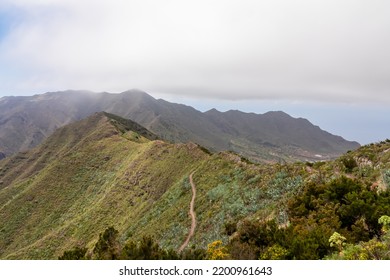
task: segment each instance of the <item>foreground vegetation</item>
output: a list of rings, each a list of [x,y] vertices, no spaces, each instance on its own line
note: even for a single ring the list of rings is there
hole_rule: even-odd
[[[138,241],[128,240],[125,244],[121,244],[118,239],[118,231],[111,227],[101,234],[92,252],[88,255],[86,248],[77,248],[65,252],[60,259],[196,259],[344,259],[390,259],[390,217],[382,214],[390,211],[390,194],[388,190],[378,194],[360,185],[356,181],[343,177],[332,182],[328,185],[308,185],[300,195],[292,197],[288,204],[288,211],[291,222],[286,225],[279,225],[276,219],[257,221],[244,220],[237,230],[236,225],[226,225],[227,234],[231,234],[231,238],[225,247],[220,239],[208,244],[207,249],[194,246],[180,254],[171,249],[162,249],[152,237],[147,236]]]
[[[231,174],[228,186],[221,183],[207,192],[207,198],[215,203],[222,201],[224,205],[218,211],[224,215],[222,228],[220,228],[220,239],[208,239],[209,243],[205,247],[201,242],[192,244],[192,248],[179,255],[171,249],[164,250],[149,236],[137,241],[130,239],[125,244],[116,243],[117,254],[112,254],[107,258],[132,259],[148,258],[153,259],[279,259],[390,259],[390,216],[390,183],[389,160],[390,140],[366,146],[357,151],[349,153],[337,161],[287,165],[273,165],[271,169],[263,169],[256,176],[248,170],[258,170],[259,166],[252,166],[239,160],[247,169]],[[103,254],[96,254],[99,241],[92,252],[87,258],[101,258]],[[153,255],[138,253],[147,250],[155,251]],[[257,207],[260,203],[265,203],[267,207]],[[270,178],[261,180],[259,174]],[[271,204],[278,205],[278,212]],[[259,187],[250,188],[253,183]],[[218,223],[218,219],[214,218],[213,223]],[[202,186],[202,181],[198,180],[198,184]]]

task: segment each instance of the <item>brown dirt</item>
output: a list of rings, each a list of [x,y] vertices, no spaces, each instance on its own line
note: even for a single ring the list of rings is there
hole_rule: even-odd
[[[194,207],[196,195],[196,187],[193,181],[193,175],[195,171],[190,174],[189,178],[192,190],[192,198],[190,204],[189,215],[191,216],[191,220],[192,220],[190,229],[188,235],[186,239],[179,249],[178,252],[180,253],[188,244],[191,238],[194,234],[196,226],[196,214],[194,210]]]

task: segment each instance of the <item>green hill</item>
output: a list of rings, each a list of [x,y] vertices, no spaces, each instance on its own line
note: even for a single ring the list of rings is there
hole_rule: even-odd
[[[0,220],[2,221],[0,233],[0,253],[2,257],[17,258],[53,258],[60,252],[85,240],[91,242],[107,225],[114,224],[124,231],[173,185],[182,180],[206,155],[194,145],[170,145],[160,141],[150,141],[152,134],[136,125],[135,130],[128,130],[135,127],[109,114],[99,113],[87,119],[65,127],[57,131],[42,145],[36,149],[5,160],[0,164]]]
[[[0,259],[56,259],[65,251],[77,247],[86,247],[90,256],[101,233],[111,226],[117,228],[120,245],[151,235],[163,249],[178,250],[186,238],[192,222],[188,214],[192,194],[189,176],[194,171],[193,179],[196,189],[195,209],[197,224],[194,236],[190,240],[188,248],[207,249],[208,244],[218,240],[226,247],[231,258],[244,258],[275,257],[271,253],[279,250],[285,258],[322,258],[332,252],[327,240],[334,231],[340,231],[352,242],[367,241],[381,231],[376,220],[390,210],[385,207],[390,181],[390,143],[386,142],[365,146],[334,161],[327,162],[282,164],[254,164],[236,154],[228,152],[211,153],[197,144],[170,144],[157,139],[155,135],[134,122],[106,113],[97,113],[86,119],[71,124],[57,130],[42,144],[32,150],[18,154],[0,161]],[[338,211],[346,197],[353,199],[349,191],[325,200],[325,190],[331,190],[344,186],[352,186],[356,201],[360,201],[360,195],[366,196],[382,208],[371,210],[369,218],[359,212],[343,224]],[[301,244],[313,244],[316,248],[307,248]],[[299,197],[308,198],[307,205],[301,201]],[[322,221],[321,215],[330,218]],[[348,215],[349,207],[344,214]]]

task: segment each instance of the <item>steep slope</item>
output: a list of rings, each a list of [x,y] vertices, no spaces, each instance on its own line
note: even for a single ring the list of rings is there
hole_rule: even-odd
[[[65,249],[85,241],[92,242],[101,230],[114,223],[122,231],[135,221],[174,184],[190,173],[193,167],[208,156],[194,144],[171,145],[158,140],[150,141],[156,137],[139,125],[105,113],[98,113],[86,119],[59,129],[40,146],[35,149],[3,160],[0,165],[0,252],[0,258],[54,258]]]
[[[277,161],[281,159],[288,161],[307,159],[312,160],[319,159],[318,155],[322,155],[322,159],[331,158],[358,147],[359,143],[347,141],[340,137],[332,135],[313,125],[307,120],[293,118],[282,112],[271,112],[264,114],[250,114],[237,111],[230,111],[223,113],[214,110],[204,113],[198,111],[191,107],[162,100],[157,100],[145,93],[137,90],[131,90],[120,94],[98,93],[93,93],[85,91],[70,91],[44,94],[31,97],[7,97],[0,99],[0,150],[7,155],[33,147],[40,143],[57,128],[76,120],[81,119],[95,112],[105,111],[131,119],[140,124],[166,141],[184,143],[192,141],[215,151],[232,150],[252,159],[263,161]]]
[[[69,91],[62,94],[47,94],[23,97],[4,97],[0,99],[0,148],[5,154],[9,155],[19,151],[26,150],[39,144],[48,136],[58,128],[75,120],[78,120],[87,116],[94,112],[92,100],[96,97],[90,92],[77,92]]]

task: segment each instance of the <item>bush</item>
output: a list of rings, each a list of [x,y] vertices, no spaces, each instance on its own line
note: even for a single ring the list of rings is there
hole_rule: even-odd
[[[81,248],[79,247],[75,247],[74,249],[67,251],[64,252],[63,255],[58,258],[60,260],[83,260],[87,259],[86,254],[87,250],[85,247]]]
[[[97,260],[114,260],[119,259],[120,255],[120,245],[118,240],[118,236],[119,232],[113,227],[108,227],[104,232],[99,235],[99,239],[95,245],[93,252]]]
[[[225,232],[228,236],[232,235],[233,233],[237,231],[237,223],[233,221],[229,221],[224,224]]]
[[[230,258],[230,256],[226,247],[222,245],[222,241],[221,240],[217,240],[208,245],[207,252],[207,259],[212,260],[226,260]]]
[[[260,260],[281,260],[286,259],[286,258],[288,254],[288,250],[284,248],[278,244],[276,244],[267,248],[260,256]]]
[[[356,161],[353,157],[349,156],[344,156],[346,157],[341,158],[341,162],[343,163],[345,167],[347,172],[352,172],[354,168],[358,166],[357,162]]]
[[[171,250],[166,250],[162,249],[156,241],[150,236],[144,236],[139,242],[129,241],[124,247],[122,251],[122,259],[133,260],[175,260],[180,258],[175,251]]]
[[[191,248],[183,250],[180,256],[182,260],[206,260],[207,258],[207,254],[205,250],[200,248]]]

